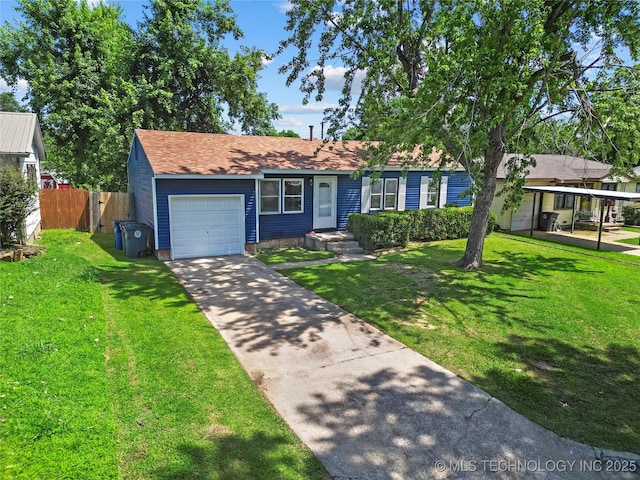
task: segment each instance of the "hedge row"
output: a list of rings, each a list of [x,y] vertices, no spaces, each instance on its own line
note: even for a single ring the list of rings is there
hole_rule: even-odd
[[[428,241],[454,239],[467,237],[469,232],[473,207],[462,207],[458,208],[426,209],[422,210],[390,211],[373,214],[366,214],[354,213],[349,215],[347,230],[353,233],[364,249],[370,251],[397,246],[406,246],[409,241]],[[487,233],[488,234],[495,228],[496,216],[491,212]]]
[[[623,217],[626,225],[631,225],[636,226],[640,225],[640,205],[636,204],[628,205],[623,207]]]

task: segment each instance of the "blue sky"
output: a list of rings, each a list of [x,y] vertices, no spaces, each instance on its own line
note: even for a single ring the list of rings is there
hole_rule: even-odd
[[[335,105],[342,85],[343,70],[337,65],[326,69],[328,91],[322,103],[309,102],[307,106],[302,105],[303,94],[298,90],[298,85],[287,87],[285,83],[285,76],[278,74],[278,68],[285,63],[292,55],[284,55],[277,57],[262,70],[258,88],[267,94],[267,98],[278,105],[282,118],[276,121],[275,125],[278,130],[292,130],[306,138],[309,134],[309,125],[314,125],[314,137],[319,137],[324,108]],[[287,33],[284,29],[286,22],[286,12],[288,5],[287,0],[231,0],[230,4],[236,16],[237,21],[245,36],[240,42],[228,41],[227,46],[232,53],[239,45],[254,46],[271,53],[277,50],[279,41],[286,38]],[[111,3],[118,3],[123,7],[124,21],[135,26],[142,18],[144,5],[148,4],[148,0],[120,0]],[[2,25],[6,21],[12,23],[17,21],[18,15],[14,8],[17,3],[13,0],[0,0],[0,18]],[[0,79],[0,91],[9,91],[10,89],[4,80]],[[18,89],[18,95],[27,87],[23,82]]]

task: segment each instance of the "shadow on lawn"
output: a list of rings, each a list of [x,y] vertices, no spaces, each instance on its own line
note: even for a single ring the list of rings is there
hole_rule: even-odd
[[[594,443],[594,439],[600,439],[599,446],[640,453],[640,356],[639,349],[626,345],[611,344],[603,351],[587,347],[578,348],[562,341],[546,338],[529,338],[512,334],[506,342],[496,342],[495,348],[496,355],[506,360],[514,360],[528,365],[523,372],[508,371],[495,369],[488,370],[484,376],[474,378],[474,383],[489,392],[501,392],[501,399],[529,417],[564,436],[588,443]]]
[[[310,453],[301,466],[296,459],[301,456],[287,454],[286,450],[292,440],[280,435],[273,435],[259,432],[246,439],[236,435],[223,435],[208,439],[207,444],[182,444],[177,448],[187,460],[184,465],[163,467],[155,471],[153,477],[160,480],[177,480],[199,478],[214,478],[222,480],[255,479],[271,479],[292,478],[324,479],[328,478],[322,466]]]
[[[172,305],[183,306],[192,302],[184,293],[184,289],[180,285],[170,270],[153,256],[141,258],[127,258],[123,252],[113,247],[113,234],[97,234],[90,237],[94,242],[117,261],[115,264],[94,269],[94,275],[101,283],[110,287],[111,293],[117,299],[124,300],[135,297],[143,297],[153,300],[169,300]]]

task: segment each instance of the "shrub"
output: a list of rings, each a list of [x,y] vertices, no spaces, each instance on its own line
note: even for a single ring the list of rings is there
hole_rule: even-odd
[[[353,233],[364,249],[369,250],[399,246],[406,246],[409,241],[428,241],[454,239],[467,237],[469,232],[473,207],[462,207],[460,208],[453,208],[410,210],[399,212],[382,212],[374,214],[361,214],[355,213],[350,215],[347,229]],[[495,215],[491,213],[486,234],[490,233],[494,229],[496,221]]]
[[[631,225],[636,226],[640,225],[640,204],[633,204],[631,205],[625,205],[622,210],[623,215],[624,219],[626,225]]]
[[[36,192],[36,185],[24,177],[18,169],[9,167],[0,167],[0,246],[8,244],[14,241],[18,242],[22,241],[22,225],[27,216],[34,210],[34,195]]]

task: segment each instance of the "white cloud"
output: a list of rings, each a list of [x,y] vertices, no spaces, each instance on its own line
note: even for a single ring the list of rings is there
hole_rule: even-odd
[[[275,58],[271,55],[264,54],[262,57],[262,64],[263,66],[267,66],[271,63],[272,63],[274,59]]]
[[[281,128],[302,127],[304,123],[296,117],[292,116],[285,116],[275,121],[274,120],[274,124],[277,128]]]
[[[280,113],[299,114],[320,114],[324,113],[324,110],[328,108],[335,108],[339,105],[335,103],[329,103],[323,102],[321,103],[313,103],[305,105],[280,105],[279,108]]]
[[[293,6],[290,1],[284,1],[276,3],[274,5],[278,10],[280,13],[285,14],[289,12],[293,7]]]
[[[6,81],[6,80],[0,77],[0,91],[6,92],[8,91],[15,92],[16,96],[23,96],[27,91],[29,86],[28,81],[24,80],[25,79],[20,79],[15,87],[10,86]]]
[[[345,80],[345,74],[347,71],[347,67],[336,67],[329,65],[324,67],[325,87],[328,90],[342,91]],[[352,86],[352,94],[357,94],[361,89],[361,84],[364,78],[365,72],[361,70],[356,73]],[[319,67],[315,66],[313,70],[317,70]]]

